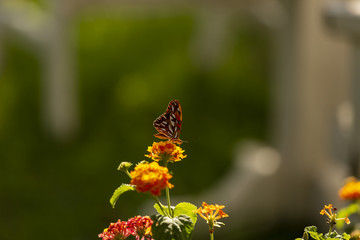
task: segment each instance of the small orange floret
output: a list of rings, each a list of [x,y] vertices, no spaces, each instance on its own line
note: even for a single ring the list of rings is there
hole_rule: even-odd
[[[218,215],[219,213],[218,217],[221,218],[228,217],[228,215],[221,210],[219,210],[219,211]]]
[[[169,181],[172,177],[172,175],[168,173],[168,168],[159,166],[157,162],[151,162],[153,163],[138,164],[135,168],[130,174],[132,179],[131,184],[135,185],[138,192],[149,192],[154,195],[158,196],[161,194],[161,190],[167,187],[172,189],[173,185]]]
[[[346,224],[350,224],[351,223],[349,218],[348,217],[347,215],[345,218],[345,220]]]
[[[182,159],[187,157],[187,155],[184,155],[184,150],[180,147],[173,143],[169,141],[163,141],[159,142],[154,142],[152,146],[149,146],[147,150],[149,154],[144,156],[151,158],[155,161],[163,161],[174,162],[181,161]]]
[[[320,212],[321,215],[326,215],[330,218],[329,219],[333,218],[333,217],[335,213],[333,212],[333,208],[332,204],[328,204],[330,205],[324,205],[324,207]]]
[[[328,204],[330,205],[325,205],[324,208],[330,210],[333,208],[332,204]]]

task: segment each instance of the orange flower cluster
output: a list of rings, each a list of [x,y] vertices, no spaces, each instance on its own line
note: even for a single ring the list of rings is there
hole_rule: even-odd
[[[336,211],[337,209],[330,204],[329,205],[325,205],[323,209],[320,212],[321,215],[327,215],[330,223],[336,223],[336,221],[344,221],[348,224],[350,224],[350,221],[347,215],[345,218],[336,218]]]
[[[226,206],[222,205],[216,205],[218,204],[213,205],[209,205],[205,202],[203,202],[202,207],[194,211],[194,212],[199,214],[202,218],[206,220],[209,226],[209,230],[211,234],[214,231],[215,227],[220,227],[219,223],[222,224],[222,223],[215,221],[221,218],[228,217],[228,215],[221,210]]]
[[[152,146],[149,146],[147,150],[149,154],[144,156],[146,156],[156,161],[175,162],[183,160],[182,159],[187,157],[187,155],[184,155],[184,150],[175,144],[169,141],[162,141],[160,142],[154,142]]]
[[[151,233],[151,228],[153,221],[147,216],[141,217],[143,216],[137,216],[126,221],[119,220],[115,223],[111,223],[109,227],[105,229],[102,233],[98,235],[103,240],[123,240],[131,235],[135,236],[136,240],[152,240]]]
[[[172,189],[173,185],[169,181],[172,177],[172,175],[168,173],[168,168],[160,166],[156,161],[151,163],[145,163],[137,165],[134,170],[130,172],[131,178],[131,184],[136,186],[136,190],[139,192],[149,192],[154,195],[158,196],[161,194],[161,190],[167,187]]]
[[[353,200],[360,199],[360,181],[359,181],[355,178],[350,178],[347,182],[339,191],[339,196],[343,199]]]

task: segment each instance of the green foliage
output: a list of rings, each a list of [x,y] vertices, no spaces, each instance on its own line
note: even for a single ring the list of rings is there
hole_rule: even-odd
[[[171,213],[169,211],[168,207],[160,203],[161,204],[161,208],[157,202],[156,204],[155,202],[154,207],[158,213],[165,216],[167,215],[171,215]],[[174,209],[173,205],[172,207],[171,205],[172,210]],[[163,212],[164,211],[166,212]]]
[[[159,214],[155,216],[152,216],[153,223],[152,232],[155,239],[158,240],[164,239],[168,240],[172,239],[177,240],[186,240],[191,239],[193,230],[197,220],[197,215],[193,211],[197,209],[195,205],[187,202],[182,202],[172,208],[173,218],[170,218],[165,215],[171,215],[169,212],[168,207],[162,205],[162,209],[158,204],[153,205]],[[163,213],[164,209],[167,213]]]
[[[338,211],[337,216],[339,218],[344,218],[353,214],[358,213],[360,209],[359,208],[359,204],[357,203],[353,203],[343,208]],[[337,227],[338,229],[342,229],[344,225],[345,222],[343,221],[338,221],[337,223]]]
[[[345,233],[344,233],[341,235],[339,234],[334,230],[331,232],[324,235],[323,233],[318,233],[317,231],[317,227],[315,226],[309,226],[304,229],[304,234],[302,238],[297,238],[294,240],[308,240],[310,236],[312,239],[319,240],[349,240],[351,236]]]
[[[171,206],[173,213],[174,217],[176,217],[182,215],[184,215],[189,216],[195,226],[197,219],[197,214],[193,212],[198,208],[196,206],[190,203],[186,202],[182,202],[175,206],[176,207]],[[166,215],[171,215],[171,213],[169,213],[168,207],[164,205],[159,206],[157,202],[155,205],[154,203],[154,208],[156,209],[158,213],[165,216]],[[166,212],[165,214],[163,211],[164,209]]]
[[[174,217],[181,216],[179,215],[184,215],[189,216],[192,221],[194,226],[196,224],[197,218],[197,214],[193,212],[198,208],[196,206],[190,203],[186,202],[182,202],[177,205],[176,206],[174,210]]]
[[[127,184],[123,184],[115,190],[110,200],[110,202],[113,208],[114,208],[117,201],[120,196],[124,193],[128,191],[134,191],[136,189],[133,185]]]
[[[154,221],[152,227],[152,232],[154,239],[159,240],[188,240],[192,239],[192,236],[194,225],[190,217],[185,215],[180,215],[173,218],[169,218],[169,217],[159,214],[151,216],[151,219]]]

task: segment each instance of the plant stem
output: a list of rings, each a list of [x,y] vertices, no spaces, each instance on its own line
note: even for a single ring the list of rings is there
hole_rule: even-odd
[[[214,240],[214,236],[213,232],[210,232],[210,239],[213,240]]]
[[[129,177],[131,180],[132,178],[128,170],[125,171],[125,172]]]
[[[169,217],[170,217],[168,212],[166,212],[162,206],[162,205],[157,196],[153,195],[151,195],[156,203],[158,204],[164,215],[168,216]]]
[[[172,218],[173,216],[173,212],[171,208],[170,200],[170,196],[169,189],[170,188],[166,187],[166,195],[167,201],[169,212],[171,216]]]
[[[330,235],[333,229],[334,226],[335,225],[330,223],[329,232],[329,234],[328,234],[330,238]]]
[[[173,212],[171,208],[170,198],[170,194],[169,189],[170,188],[166,187],[166,197],[168,206],[169,212],[171,216],[172,218],[173,216]],[[167,162],[168,164],[167,160],[164,165],[165,165],[166,169],[167,167]]]

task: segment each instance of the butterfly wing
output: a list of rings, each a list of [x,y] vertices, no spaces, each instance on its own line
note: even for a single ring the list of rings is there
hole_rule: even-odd
[[[182,111],[180,103],[178,100],[172,100],[169,104],[167,109],[164,114],[163,114],[156,119],[153,124],[155,128],[159,133],[154,135],[157,137],[161,139],[167,139],[180,143],[182,142],[179,138],[181,128],[182,118]]]
[[[178,100],[174,100],[169,103],[168,109],[170,113],[170,128],[172,128],[173,132],[173,138],[175,139],[179,138],[181,128],[182,120],[182,111],[180,103]]]
[[[165,112],[165,113],[160,116],[155,120],[153,124],[155,128],[159,133],[154,135],[157,137],[163,139],[171,139],[172,137],[170,129],[170,113]]]

